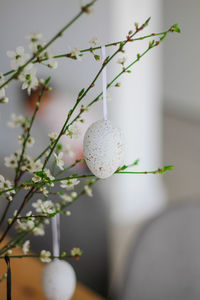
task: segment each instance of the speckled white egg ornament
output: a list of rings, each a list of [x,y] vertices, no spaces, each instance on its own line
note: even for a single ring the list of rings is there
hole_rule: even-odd
[[[84,155],[87,165],[90,170],[96,177],[101,178],[108,178],[123,164],[124,160],[124,154],[125,150],[124,139],[123,135],[120,129],[117,128],[112,125],[111,121],[107,120],[99,120],[91,125],[86,132],[84,138]]]
[[[48,300],[70,300],[72,296],[74,293],[76,285],[76,277],[75,272],[73,268],[68,262],[61,260],[54,260],[46,265],[43,272],[42,279],[42,284],[43,290],[45,295]]]

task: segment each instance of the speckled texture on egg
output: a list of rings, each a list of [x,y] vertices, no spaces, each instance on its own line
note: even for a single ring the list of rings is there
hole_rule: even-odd
[[[100,120],[91,125],[86,132],[84,138],[84,155],[87,165],[90,170],[96,177],[101,178],[108,178],[123,164],[124,158],[125,147],[124,146],[124,139],[120,129],[113,127],[111,121],[107,120],[108,121]]]
[[[75,290],[76,284],[76,276],[74,270],[70,264],[65,261],[58,260],[54,260],[45,266],[42,277],[42,285],[44,293],[48,300],[70,300]]]

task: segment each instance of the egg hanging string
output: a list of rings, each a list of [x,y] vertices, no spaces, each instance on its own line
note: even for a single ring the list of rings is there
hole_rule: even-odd
[[[53,252],[53,256],[55,257],[59,257],[60,255],[60,217],[59,213],[55,215],[52,219],[52,240]]]
[[[104,121],[107,121],[107,74],[106,65],[102,71],[102,82],[103,98],[103,113]],[[105,46],[101,46],[102,58],[102,65],[105,61],[106,57],[106,53]]]

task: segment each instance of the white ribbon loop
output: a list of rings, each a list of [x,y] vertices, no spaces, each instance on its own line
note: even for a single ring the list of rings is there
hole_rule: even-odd
[[[60,256],[60,216],[58,212],[52,219],[52,240],[53,246],[52,244],[53,248],[53,256],[58,257]]]
[[[103,98],[103,115],[105,122],[107,119],[107,73],[106,66],[105,66],[102,72],[102,82]],[[103,64],[106,58],[106,55],[105,46],[101,46],[102,58],[102,64]]]

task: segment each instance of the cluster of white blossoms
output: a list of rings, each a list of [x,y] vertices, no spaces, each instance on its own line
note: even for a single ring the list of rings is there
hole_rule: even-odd
[[[23,160],[20,167],[21,171],[27,171],[31,173],[37,172],[41,170],[43,165],[40,159],[36,160],[38,161],[33,161],[35,160],[25,152],[23,156]],[[8,156],[7,156],[4,158],[5,166],[9,168],[17,168],[18,164],[21,154],[21,150],[19,150]],[[50,170],[46,171],[49,175]]]
[[[7,125],[11,128],[16,128],[22,126],[24,123],[25,119],[22,115],[18,115],[17,117],[17,115],[13,113],[12,115],[11,113],[11,118],[8,122]]]
[[[18,218],[16,222],[16,229],[19,233],[23,232],[27,232],[31,230],[32,230],[32,233],[36,236],[43,236],[45,234],[44,225],[41,223],[36,225],[36,220],[35,218],[30,216],[29,218],[25,219],[20,219]],[[11,218],[7,220],[9,223],[13,221],[12,220]]]
[[[29,136],[26,142],[26,143],[28,147],[32,147],[34,145],[35,141],[35,139],[34,138],[30,136],[30,138]],[[18,141],[21,146],[24,142],[24,136],[19,135],[18,137]]]
[[[40,253],[40,260],[45,263],[47,263],[51,262],[51,252],[46,250],[42,250]]]
[[[10,65],[12,70],[16,70],[17,71],[19,67],[23,66],[28,60],[30,57],[30,55],[26,53],[25,52],[23,47],[20,46],[16,48],[16,51],[7,51],[7,55],[10,59]]]
[[[26,36],[26,38],[30,41],[29,48],[32,50],[33,54],[36,54],[37,52],[38,51],[44,47],[46,42],[42,34],[42,33],[33,32]],[[50,49],[43,51],[39,56],[38,61],[42,61],[44,60],[48,67],[54,69],[58,67],[58,62],[55,60],[53,51]]]
[[[22,90],[27,89],[28,94],[30,94],[32,89],[36,89],[39,83],[37,76],[37,70],[34,64],[33,58],[35,55],[38,63],[45,61],[45,63],[48,67],[53,69],[57,68],[58,64],[54,57],[54,55],[51,49],[46,50],[42,51],[43,47],[45,46],[45,42],[42,33],[31,33],[25,37],[30,41],[29,47],[32,51],[31,55],[25,52],[24,47],[18,46],[15,51],[7,51],[7,55],[10,59],[10,65],[12,70],[17,71],[21,68],[20,73],[18,79],[22,84]],[[8,100],[5,96],[5,90],[3,87],[0,91],[0,101],[5,103]],[[5,82],[2,75],[0,77],[0,86]]]
[[[52,201],[50,200],[46,200],[44,201],[40,199],[39,198],[36,202],[32,203],[32,205],[35,209],[37,213],[46,215],[55,213],[56,211],[55,207]]]
[[[61,205],[65,206],[65,204],[73,202],[73,201],[77,196],[78,194],[77,193],[73,191],[73,193],[72,191],[70,195],[69,195],[66,193],[60,195],[61,200],[62,198]]]
[[[27,89],[28,93],[29,95],[31,91],[31,89],[35,89],[38,85],[38,80],[36,74],[37,70],[36,69],[32,63],[27,64],[27,66],[24,65],[28,62],[29,58],[30,60],[30,55],[26,53],[25,52],[23,47],[20,46],[16,48],[16,51],[7,51],[7,55],[10,59],[10,65],[13,71],[18,71],[19,67],[23,67],[23,69],[19,76],[18,75],[18,79],[22,84],[22,89]]]
[[[71,179],[64,180],[60,182],[60,187],[65,189],[69,191],[75,189],[73,188],[81,182],[77,179],[75,178],[73,178]]]

